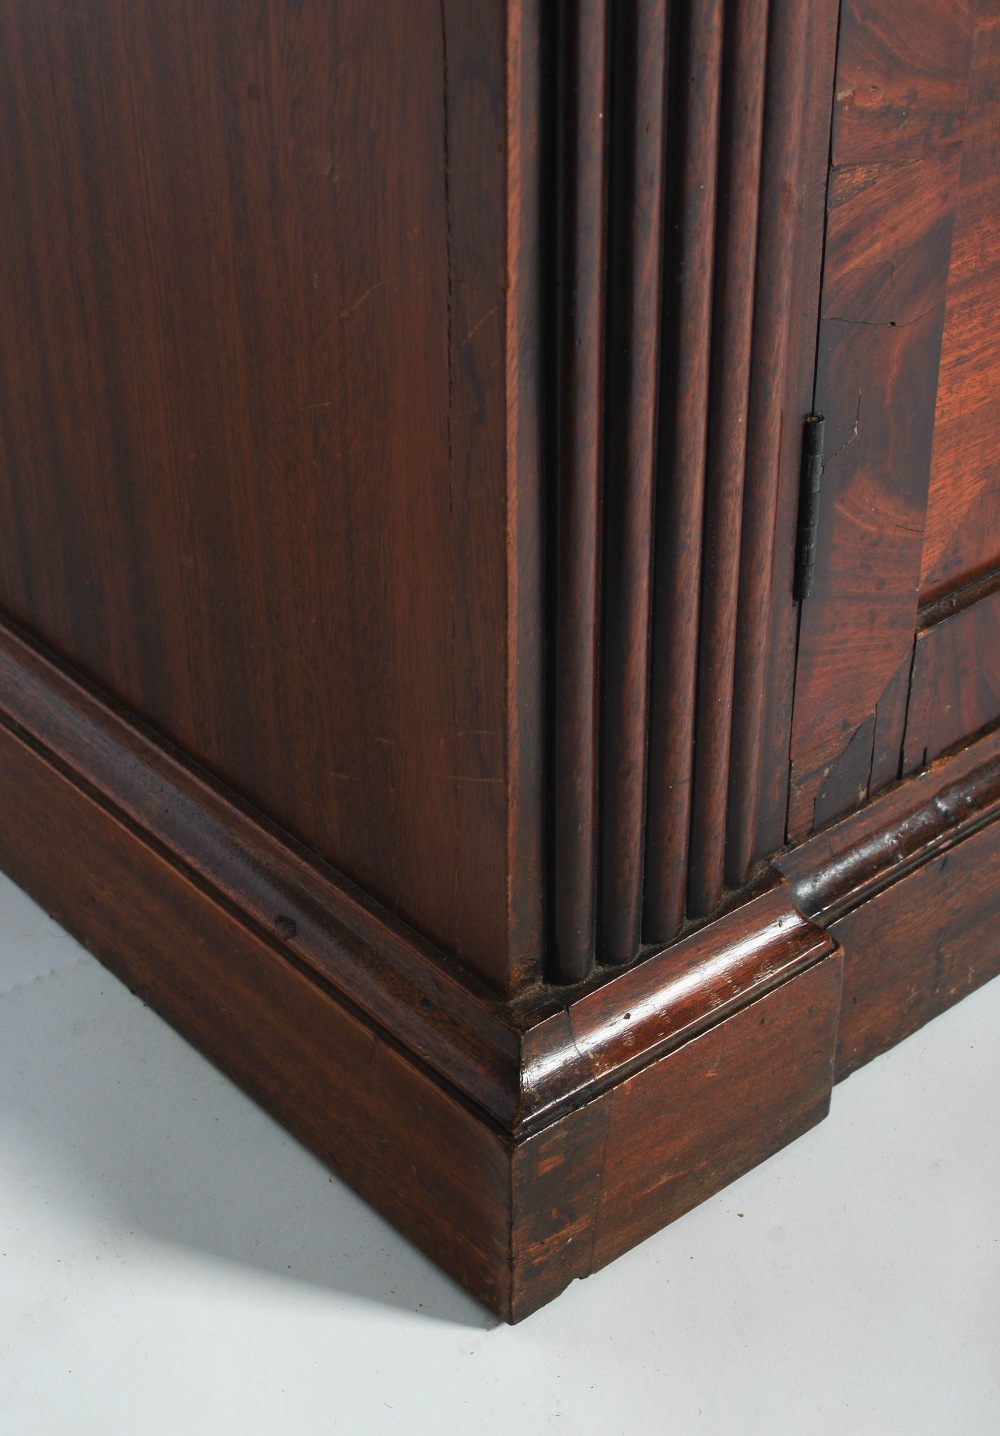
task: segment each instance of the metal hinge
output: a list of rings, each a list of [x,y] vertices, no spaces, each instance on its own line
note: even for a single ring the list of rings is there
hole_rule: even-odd
[[[800,491],[796,546],[796,556],[792,597],[797,601],[805,600],[811,591],[815,564],[819,510],[820,483],[822,474],[825,419],[822,415],[811,414],[804,420],[800,477]]]

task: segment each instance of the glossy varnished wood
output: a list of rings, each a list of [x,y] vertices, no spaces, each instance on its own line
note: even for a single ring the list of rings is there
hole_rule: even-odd
[[[657,419],[662,281],[664,141],[669,32],[667,0],[641,0],[636,6],[615,6],[612,39],[614,59],[612,115],[606,399],[602,686],[602,787],[599,951],[604,962],[628,961],[639,951],[641,934],[646,797],[653,512],[657,462]]]
[[[822,1120],[828,1111],[833,1077],[833,1048],[841,993],[840,954],[822,960],[796,979],[628,1078],[596,1101],[556,1122],[518,1148],[513,1169],[515,1212],[524,1216],[517,1226],[515,1257],[527,1289],[524,1295],[514,1286],[515,1317],[556,1295],[571,1279],[591,1274]],[[711,1134],[708,1146],[697,1133]]]
[[[0,802],[0,864],[152,1004],[467,1287],[508,1320],[522,1317],[821,1120],[834,1082],[999,970],[1000,752],[996,573],[980,571],[989,547],[989,443],[968,440],[989,380],[996,0],[842,0],[586,0],[582,4],[268,0],[15,5],[0,2]],[[799,615],[792,586],[801,421],[815,407],[827,415],[815,584]],[[963,450],[984,519],[980,553],[959,510]],[[925,526],[928,476],[951,508]],[[967,77],[978,15],[966,150]]]
[[[670,112],[671,135],[680,159],[668,197],[664,298],[664,333],[668,336],[662,370],[660,478],[655,519],[655,562],[650,727],[656,738],[649,751],[649,789],[643,929],[647,942],[668,941],[681,928],[685,916],[695,715],[701,542],[704,497],[723,19],[723,0],[695,0],[677,9],[675,83]]]
[[[0,835],[0,863],[109,966],[477,1296],[508,1319],[517,1319],[555,1295],[581,1269],[571,1242],[582,1220],[581,1254],[600,1265],[820,1119],[829,1099],[840,970],[830,938],[791,907],[789,885],[775,874],[752,901],[658,958],[566,1000],[545,988],[508,1005],[463,981],[420,943],[308,860],[260,820],[23,641],[8,634],[0,667],[0,799],[27,818]],[[665,1115],[695,1105],[699,1121],[683,1127]],[[599,1137],[617,1154],[607,1166]]]
[[[940,754],[1000,719],[1000,591],[995,590],[918,632],[915,646],[903,757],[903,772],[912,772]]]
[[[0,728],[0,792],[4,807],[24,810],[24,822],[2,826],[0,861],[13,877],[140,996],[259,1101],[399,1228],[488,1304],[505,1308],[508,1239],[508,1157],[501,1136],[437,1084],[392,1042],[343,1006],[284,952],[281,944],[208,895],[196,879],[140,839],[131,827],[6,728]],[[63,845],[72,842],[72,857],[67,861]]]
[[[508,614],[505,440],[505,171],[505,10],[498,6],[263,0],[233,9],[210,0],[169,7],[104,2],[77,10],[46,1],[0,7],[0,236],[2,505],[0,604],[308,844],[503,989],[538,960],[538,914],[512,948],[507,894],[505,654]]]
[[[770,631],[767,650],[756,838],[743,849],[757,859],[782,847],[786,837],[789,781],[789,763],[799,611],[793,595],[795,542],[800,488],[803,419],[814,409],[815,370],[837,41],[840,0],[814,0],[808,7],[807,63],[797,189],[793,285],[781,421],[777,503],[772,563]]]
[[[800,200],[802,126],[807,114],[808,9],[794,0],[774,0],[771,11],[761,202],[744,503],[743,511],[726,844],[726,877],[734,888],[745,882],[757,849],[764,748],[768,657],[771,634],[774,548],[782,472],[780,459],[796,261],[795,220]]]
[[[914,8],[845,6],[840,33],[815,408],[826,416],[826,445],[819,515],[821,541],[812,593],[802,607],[795,694],[789,834],[796,837],[866,798],[877,761],[880,780],[896,776],[902,744],[908,667],[913,645],[937,383],[973,25],[966,5],[943,9],[928,1]]]
[[[693,777],[688,903],[690,913],[703,916],[718,906],[724,887],[725,825],[720,819],[727,803],[736,639],[741,530],[749,389],[768,9],[765,0],[740,0],[727,11],[723,79],[717,241],[700,612],[696,725],[697,741]]]
[[[555,552],[554,680],[553,957],[549,973],[568,982],[588,976],[595,961],[597,873],[598,671],[601,510],[607,115],[608,95],[608,13],[606,0],[586,0],[580,5],[560,6],[555,24],[556,117],[553,124],[557,182],[555,221],[557,306],[555,344],[555,402],[557,406]]]
[[[937,401],[930,485],[921,574],[921,601],[928,602],[1000,565],[1000,429],[995,402],[1000,375],[1000,329],[995,321],[1000,303],[1000,107],[1000,7],[995,0],[975,0],[976,26]]]
[[[587,989],[537,988],[506,1004],[469,980],[179,757],[13,633],[0,648],[0,799],[23,818],[0,833],[1,864],[135,989],[459,1280],[507,1319],[519,1319],[822,1119],[829,1103],[839,1025],[843,1069],[900,1037],[994,970],[1000,783],[996,734],[924,774],[788,855],[747,900],[666,950]],[[914,937],[920,928],[939,935],[942,962]],[[840,939],[853,966],[842,998]],[[961,881],[946,880],[949,852]]]
[[[778,860],[791,883],[797,905],[832,934],[844,950],[844,995],[839,1027],[837,1073],[841,1078],[911,1033],[977,986],[1000,973],[1000,946],[996,939],[1000,866],[1000,735],[993,733],[896,788]]]

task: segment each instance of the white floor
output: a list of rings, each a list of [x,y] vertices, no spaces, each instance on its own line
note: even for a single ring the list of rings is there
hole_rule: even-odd
[[[10,884],[0,878],[0,1427],[1,1436],[213,1436],[331,1432],[610,1436],[638,1433],[805,1433],[997,1436],[1000,1430],[1000,985],[997,981],[838,1088],[827,1122],[722,1194],[513,1330],[496,1324],[145,1008]]]

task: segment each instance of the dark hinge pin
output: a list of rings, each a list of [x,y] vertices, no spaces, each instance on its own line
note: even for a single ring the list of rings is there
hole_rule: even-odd
[[[793,595],[797,602],[809,597],[813,582],[819,517],[819,498],[822,469],[825,416],[812,414],[804,420],[800,480],[800,493]]]

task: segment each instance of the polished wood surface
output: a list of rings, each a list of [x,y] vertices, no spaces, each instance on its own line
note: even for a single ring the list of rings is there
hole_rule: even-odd
[[[518,1319],[557,1293],[573,1277],[574,1208],[586,1223],[579,1253],[598,1265],[822,1118],[829,1100],[841,970],[831,940],[791,906],[789,885],[774,873],[759,896],[674,949],[566,1002],[550,988],[508,1005],[431,961],[423,945],[209,783],[160,741],[134,731],[122,716],[15,635],[5,635],[0,668],[0,801],[26,818],[0,832],[0,863],[128,984],[470,1290],[507,1319]],[[592,1154],[583,1170],[559,1157],[582,1120]],[[700,1120],[683,1127],[665,1114],[696,1103]],[[597,1134],[614,1144],[611,1167],[596,1149]],[[596,1181],[602,1190],[599,1207],[583,1200]],[[669,1152],[669,1192],[659,1178]],[[649,1104],[664,1115],[649,1126]]]
[[[1000,592],[994,590],[954,613],[918,632],[915,647],[902,767],[909,774],[1000,719]]]
[[[570,982],[588,976],[595,962],[598,840],[598,650],[600,629],[599,586],[602,522],[601,505],[606,243],[607,123],[609,77],[607,0],[585,0],[579,5],[560,6],[554,18],[556,105],[552,139],[558,188],[553,223],[557,238],[554,260],[557,311],[554,363],[556,421],[555,592],[553,715],[556,733],[553,761],[552,863],[553,870],[552,974]]]
[[[1000,853],[1000,733],[994,732],[893,790],[778,860],[792,887],[797,906],[828,930],[844,950],[844,988],[838,1040],[837,1077],[842,1078],[914,1031],[1000,971],[1000,948],[996,941],[997,900]]]
[[[797,978],[611,1089],[606,1095],[546,1128],[518,1149],[513,1170],[515,1210],[524,1209],[515,1250],[518,1263],[532,1283],[523,1299],[526,1311],[554,1296],[574,1278],[588,1276],[749,1169],[821,1121],[829,1107],[833,1076],[833,1050],[841,993],[840,954],[821,960]]]
[[[806,129],[809,14],[796,0],[776,0],[772,8],[764,139],[759,251],[756,284],[752,364],[735,661],[731,756],[727,805],[726,877],[733,888],[742,885],[759,850],[758,827],[763,766],[769,644],[771,639],[774,566],[782,478],[781,441],[786,425],[796,429],[799,415],[786,413],[786,376],[793,311],[803,296],[796,288],[806,277],[798,270],[794,218],[801,201],[802,151],[812,140]],[[827,133],[827,123],[821,123],[820,138]]]
[[[937,383],[972,38],[972,18],[962,4],[945,10],[931,0],[914,7],[844,5],[840,35],[815,405],[826,418],[826,446],[819,516],[820,544],[812,593],[802,607],[795,691],[789,836],[800,836],[867,797],[878,749],[880,779],[895,777],[903,740],[906,676],[913,645]]]
[[[729,776],[747,424],[748,416],[765,78],[768,7],[759,0],[748,0],[731,10],[732,24],[727,26],[722,85],[717,255],[713,311],[711,402],[708,419],[696,717],[697,749],[694,762],[687,906],[694,916],[709,913],[719,904],[724,888],[725,828],[718,818],[726,806]]]
[[[785,844],[789,788],[789,757],[794,691],[789,675],[794,675],[799,633],[799,604],[794,601],[794,563],[800,487],[803,419],[814,409],[815,375],[835,71],[840,0],[814,0],[808,7],[807,62],[796,187],[794,266],[781,417],[777,502],[772,568],[770,629],[768,636],[757,814],[753,829],[745,828],[746,838],[734,836],[733,874],[737,876],[746,852],[759,859]],[[739,784],[739,766],[734,764],[732,785]],[[755,842],[749,843],[750,832],[755,831]]]
[[[135,992],[259,1101],[390,1220],[484,1302],[506,1309],[508,1156],[501,1136],[376,1029],[345,1007],[283,952],[280,941],[255,929],[117,816],[6,727],[0,727],[0,796],[5,807],[23,810],[23,823],[2,826],[0,855],[5,869]]]
[[[644,874],[654,498],[656,483],[664,212],[665,120],[670,40],[666,0],[643,0],[634,7],[619,6],[614,9],[611,158],[612,191],[609,202],[606,434],[605,451],[602,676],[601,855],[599,889],[599,949],[604,961],[629,961],[640,948]]]
[[[537,961],[539,913],[515,952],[508,937],[506,795],[512,774],[506,747],[505,171],[480,159],[504,150],[504,13],[493,6],[258,1],[233,10],[212,0],[172,7],[107,2],[81,10],[44,2],[0,8],[0,299],[5,317],[0,352],[0,495],[9,520],[0,531],[0,601],[7,611],[288,829],[502,989]]]
[[[695,716],[698,619],[711,351],[711,326],[724,9],[722,0],[696,0],[680,8],[669,139],[683,158],[673,169],[673,185],[669,188],[664,293],[665,351],[660,405],[661,451],[654,538],[654,576],[650,714],[649,789],[643,929],[647,941],[666,941],[680,930],[685,917]]]
[[[1000,374],[1000,329],[995,322],[1000,305],[1000,110],[996,104],[1000,79],[1000,6],[996,0],[976,0],[976,26],[937,401],[929,497],[921,573],[921,600],[926,603],[1000,565],[1000,421],[995,408]]]
[[[253,0],[233,15],[216,1],[0,3],[0,794],[0,863],[155,1007],[496,1312],[517,1320],[823,1118],[834,1082],[997,971],[1000,700],[987,393],[992,367],[996,1],[780,0],[476,1]],[[827,423],[809,594],[794,579],[803,419],[819,410]]]

